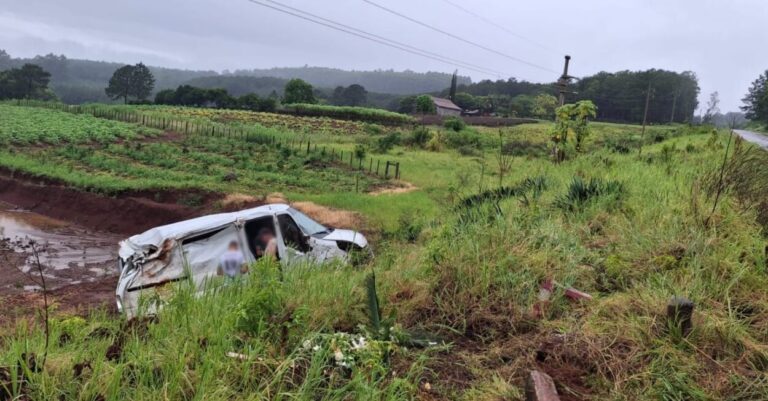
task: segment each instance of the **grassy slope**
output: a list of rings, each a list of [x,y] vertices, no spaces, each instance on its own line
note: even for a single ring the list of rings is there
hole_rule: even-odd
[[[516,158],[507,184],[543,174],[548,188],[526,205],[516,198],[463,214],[451,211],[451,198],[474,192],[481,183],[477,160],[452,153],[394,151],[390,156],[408,166],[403,177],[421,188],[418,192],[377,197],[339,193],[300,196],[334,206],[355,209],[394,228],[402,226],[392,217],[412,208],[421,233],[414,243],[393,238],[381,245],[371,269],[376,269],[384,315],[394,314],[395,326],[425,330],[446,340],[451,346],[426,350],[396,348],[388,364],[379,363],[378,351],[393,344],[370,339],[364,351],[348,351],[344,341],[317,334],[344,331],[373,336],[357,326],[366,323],[364,281],[367,271],[332,266],[292,269],[279,284],[273,266],[262,266],[240,290],[233,288],[195,300],[182,285],[147,335],[126,338],[122,362],[105,361],[104,354],[114,338],[90,340],[86,335],[100,325],[117,329],[121,322],[100,315],[83,322],[56,320],[54,338],[64,329],[74,340],[62,346],[53,344],[47,372],[33,377],[35,398],[92,399],[99,393],[109,399],[306,399],[342,399],[351,392],[370,399],[522,399],[522,383],[527,369],[540,368],[554,377],[561,393],[570,399],[668,400],[762,399],[768,390],[768,301],[764,241],[753,217],[727,195],[705,226],[712,204],[700,188],[701,175],[714,170],[723,153],[724,137],[713,142],[710,135],[686,135],[644,148],[643,155],[613,153],[597,145],[606,135],[637,136],[639,128],[598,124],[589,153],[556,166],[543,158]],[[627,191],[619,201],[601,197],[573,213],[553,207],[575,175],[622,181]],[[541,321],[530,316],[540,282],[549,277],[593,294],[596,299],[582,304],[569,303],[559,290]],[[687,339],[666,331],[664,320],[665,303],[674,294],[696,301],[695,330]],[[12,364],[21,352],[42,350],[42,334],[22,325],[3,343],[0,364]],[[529,141],[546,141],[546,126],[516,127]],[[73,381],[71,366],[82,360],[91,360],[94,372]],[[354,369],[338,367],[335,351],[354,356]],[[498,179],[489,175],[495,162],[489,152],[485,188]],[[248,362],[225,356],[229,350],[248,355]],[[313,352],[304,347],[306,339],[320,348]]]

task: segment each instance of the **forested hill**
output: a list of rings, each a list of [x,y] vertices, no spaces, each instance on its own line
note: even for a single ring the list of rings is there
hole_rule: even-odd
[[[339,86],[347,86],[354,83],[364,86],[368,91],[402,95],[438,92],[450,86],[451,74],[436,72],[430,72],[420,73],[407,70],[400,72],[389,70],[359,71],[350,71],[333,68],[317,67],[305,67],[296,68],[280,68],[245,70],[236,70],[233,75],[241,75],[267,77],[275,77],[287,79],[294,78],[300,78],[317,87],[333,88]],[[458,84],[471,84],[471,78],[464,76],[458,76]]]
[[[437,92],[449,86],[451,81],[451,74],[434,72],[420,73],[409,71],[398,72],[389,70],[367,71],[348,71],[337,69],[316,67],[280,68],[257,70],[244,70],[224,75],[214,71],[187,70],[149,66],[156,80],[155,91],[177,87],[182,84],[198,85],[202,87],[223,87],[235,94],[254,92],[261,94],[267,94],[274,90],[281,93],[285,80],[293,78],[302,78],[318,88],[331,88],[356,84],[362,85],[370,92],[379,92],[389,94],[416,94],[430,92]],[[51,87],[61,100],[68,103],[103,102],[109,101],[104,92],[109,79],[115,70],[125,64],[121,63],[74,59],[52,54],[30,58],[14,58],[0,49],[0,71],[20,66],[26,63],[36,64],[52,74]],[[459,82],[471,83],[468,77],[459,77]]]

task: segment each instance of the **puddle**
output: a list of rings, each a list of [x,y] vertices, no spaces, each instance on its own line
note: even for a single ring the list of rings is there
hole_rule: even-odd
[[[51,280],[54,285],[58,286],[93,280],[117,274],[115,264],[118,241],[123,239],[113,234],[93,232],[66,222],[16,208],[12,205],[0,202],[0,239],[9,239],[10,248],[17,253],[15,262],[16,266],[5,266],[12,270],[19,270],[29,276],[36,276],[32,270],[36,265],[33,255],[28,255],[25,260],[17,255],[25,251],[17,246],[19,241],[34,240],[43,250],[39,255],[46,280]],[[6,272],[0,276],[0,287],[10,286],[33,292],[37,286],[30,283],[28,279],[20,282],[19,275]],[[0,264],[8,264],[12,262],[0,260]]]

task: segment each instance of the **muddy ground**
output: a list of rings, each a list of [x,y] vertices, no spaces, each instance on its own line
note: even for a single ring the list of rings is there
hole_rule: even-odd
[[[113,309],[114,292],[118,276],[116,260],[118,242],[124,238],[157,226],[213,212],[212,207],[222,196],[212,193],[172,191],[148,191],[127,193],[112,197],[77,190],[57,182],[0,169],[0,306],[0,324],[12,322],[18,318],[30,316],[42,302],[41,288],[43,279],[57,311],[67,313],[84,313],[95,307]],[[250,207],[258,201],[228,204],[227,209]],[[186,206],[185,198],[193,197],[201,205],[197,207]],[[33,240],[36,252],[29,245]]]
[[[106,196],[74,189],[58,182],[0,169],[0,306],[0,327],[11,324],[18,319],[32,317],[43,303],[42,291],[43,280],[57,312],[71,314],[84,314],[95,307],[114,311],[114,293],[119,273],[116,264],[118,241],[154,227],[211,213],[244,209],[267,203],[288,203],[280,193],[259,198],[243,194],[226,195],[196,191],[148,191],[124,193],[117,196]],[[361,228],[365,223],[359,214],[320,206],[310,202],[298,202],[293,206],[328,226]],[[193,207],[186,200],[193,196],[199,206]],[[29,245],[34,241],[34,249]]]

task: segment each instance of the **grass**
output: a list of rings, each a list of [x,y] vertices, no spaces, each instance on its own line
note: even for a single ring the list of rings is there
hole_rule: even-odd
[[[72,342],[61,345],[54,341],[45,372],[29,374],[32,399],[94,400],[99,394],[108,399],[197,399],[216,400],[295,399],[482,399],[486,400],[523,399],[524,379],[529,369],[540,369],[552,376],[563,399],[596,400],[762,400],[768,392],[768,271],[763,231],[755,212],[727,190],[709,219],[713,204],[706,192],[705,178],[720,167],[727,136],[681,127],[651,127],[642,138],[639,127],[597,123],[582,152],[557,165],[539,153],[515,157],[503,184],[512,187],[528,179],[546,181],[524,198],[516,192],[458,209],[454,206],[464,198],[497,188],[498,178],[494,170],[498,131],[474,128],[466,134],[481,136],[476,155],[464,156],[449,146],[438,152],[398,145],[386,155],[404,166],[403,178],[420,188],[414,192],[379,196],[313,189],[288,191],[288,196],[361,212],[388,231],[376,244],[376,257],[364,269],[341,266],[296,267],[279,280],[275,266],[261,265],[239,286],[228,286],[195,298],[183,282],[162,297],[167,306],[144,333],[128,329],[121,358],[109,361],[104,356],[125,323],[118,318],[98,313],[74,325],[67,316],[56,317],[54,337],[70,326]],[[23,352],[42,353],[42,333],[22,321],[0,340],[0,366],[14,366]],[[665,307],[672,296],[685,296],[695,303],[693,332],[685,337],[666,324]],[[370,330],[366,278],[374,269],[382,315],[390,320],[394,335],[382,339]],[[549,278],[593,295],[592,301],[570,302],[561,289],[535,314],[540,284]],[[512,127],[507,135],[510,140],[547,143],[547,124]],[[193,171],[194,162],[180,171],[172,154],[163,166],[144,167],[176,174]],[[99,148],[99,157],[127,160],[129,148]],[[89,360],[94,371],[75,379],[73,366]],[[100,326],[113,330],[105,339],[92,339],[87,335]],[[411,346],[416,339],[433,338],[438,345],[424,349]],[[328,144],[350,151],[355,143],[328,138]],[[351,351],[361,335],[369,346]],[[214,149],[196,148],[193,152],[225,154]],[[141,153],[129,156],[139,164]]]

